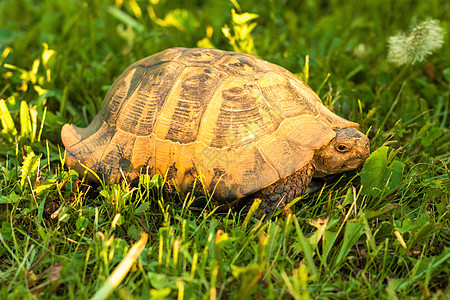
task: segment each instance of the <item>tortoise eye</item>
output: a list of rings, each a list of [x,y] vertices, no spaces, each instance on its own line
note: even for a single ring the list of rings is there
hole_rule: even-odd
[[[338,151],[344,153],[344,152],[348,152],[349,150],[347,146],[345,145],[341,144],[337,146],[336,149]]]

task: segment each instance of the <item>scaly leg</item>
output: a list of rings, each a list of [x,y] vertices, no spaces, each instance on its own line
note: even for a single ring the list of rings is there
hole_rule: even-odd
[[[313,174],[313,166],[309,163],[308,165],[288,176],[279,180],[271,185],[255,193],[240,200],[240,202],[245,206],[244,211],[248,211],[255,198],[258,198],[262,200],[258,210],[260,215],[264,214],[269,217],[275,210],[283,209],[287,203],[291,202],[295,198],[301,196],[310,182]]]

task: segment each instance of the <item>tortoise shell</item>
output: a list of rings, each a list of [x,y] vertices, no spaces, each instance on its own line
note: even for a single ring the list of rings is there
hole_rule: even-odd
[[[336,134],[335,129],[351,127],[358,128],[357,124],[337,116],[324,106],[313,90],[286,69],[250,55],[211,49],[195,49],[173,48],[145,58],[129,66],[112,85],[105,98],[100,112],[86,129],[66,124],[62,129],[62,141],[67,150],[66,163],[81,174],[88,168],[107,181],[116,182],[123,178],[133,180],[143,173],[167,176],[182,193],[189,192],[196,179],[200,179],[203,185],[214,191],[214,198],[218,203],[229,202],[254,193],[299,170],[312,160],[315,152],[334,138]]]

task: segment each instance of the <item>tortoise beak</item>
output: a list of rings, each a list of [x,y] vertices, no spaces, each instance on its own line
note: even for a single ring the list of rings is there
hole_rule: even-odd
[[[363,162],[369,157],[370,153],[370,141],[368,137],[364,135],[362,135],[360,139],[360,145],[362,145],[358,152],[358,158],[360,158]]]
[[[361,134],[361,138],[356,143],[360,146],[355,149],[356,151],[354,152],[355,156],[354,162],[355,164],[355,168],[357,168],[361,166],[369,156],[370,154],[370,142],[367,136]]]

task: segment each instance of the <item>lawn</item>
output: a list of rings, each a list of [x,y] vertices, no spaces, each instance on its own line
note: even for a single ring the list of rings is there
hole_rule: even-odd
[[[407,298],[450,299],[450,192],[450,118],[449,0],[416,1],[352,1],[206,0],[202,1],[136,0],[1,0],[0,8],[0,299],[42,298],[81,299],[87,298],[160,299],[288,299]],[[297,198],[291,208],[266,219],[234,210],[219,214],[209,205],[202,209],[190,209],[191,199],[162,193],[163,178],[144,176],[136,187],[125,183],[95,185],[65,166],[60,131],[66,122],[85,128],[98,112],[108,88],[127,66],[140,59],[171,47],[207,47],[252,54],[284,67],[306,82],[320,97],[325,105],[337,114],[358,123],[371,140],[371,155],[362,168],[336,177],[317,192]]]

